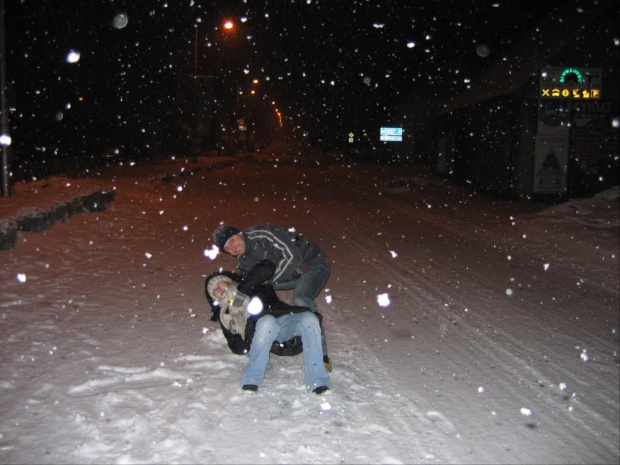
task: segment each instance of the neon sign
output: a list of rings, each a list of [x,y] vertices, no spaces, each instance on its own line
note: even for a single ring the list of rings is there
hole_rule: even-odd
[[[541,69],[540,78],[539,97],[542,98],[579,100],[598,100],[602,99],[602,82],[603,70],[600,68],[584,68],[578,69],[574,67],[550,67]]]
[[[583,77],[580,71],[575,68],[566,68],[562,73],[559,80],[560,83],[565,83],[566,81],[567,76],[571,75],[575,75],[578,83],[583,83]]]

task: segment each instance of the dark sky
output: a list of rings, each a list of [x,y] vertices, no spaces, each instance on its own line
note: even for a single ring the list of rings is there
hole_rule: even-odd
[[[12,127],[17,150],[23,153],[77,150],[87,151],[116,137],[141,145],[176,137],[180,127],[192,118],[187,108],[197,49],[198,72],[216,76],[221,95],[230,91],[239,78],[243,83],[253,76],[261,80],[261,94],[277,101],[287,122],[313,135],[332,130],[338,133],[354,128],[373,127],[389,119],[400,100],[417,95],[442,99],[456,94],[485,67],[502,58],[503,51],[542,20],[561,21],[561,14],[551,12],[555,7],[576,8],[572,1],[402,0],[298,0],[244,1],[156,0],[126,1],[104,0],[6,0],[7,76],[12,85]],[[238,22],[235,32],[227,35],[220,26],[226,17]],[[118,13],[126,13],[129,22],[121,29],[111,24]],[[78,63],[66,63],[68,50],[80,52]]]

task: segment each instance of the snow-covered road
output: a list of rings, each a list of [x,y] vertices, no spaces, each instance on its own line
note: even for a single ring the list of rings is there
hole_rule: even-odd
[[[75,216],[43,233],[23,233],[15,248],[1,252],[0,387],[0,463],[617,463],[619,456],[619,350],[618,193],[613,192],[555,207],[491,200],[437,177],[424,168],[357,164],[314,153],[303,147],[282,143],[217,171],[205,168],[214,161],[203,157],[196,164],[177,159],[161,165],[114,167],[91,180],[74,180],[72,185],[94,183],[115,186],[116,198],[106,211]],[[202,253],[211,246],[211,231],[223,221],[243,228],[268,221],[292,228],[318,242],[333,263],[330,278],[317,303],[323,315],[334,368],[331,377],[333,396],[322,398],[306,392],[302,384],[302,358],[272,358],[265,383],[256,397],[240,396],[239,384],[246,360],[230,352],[207,307],[202,288],[204,278],[217,268],[234,269],[235,260],[222,254],[212,261]]]

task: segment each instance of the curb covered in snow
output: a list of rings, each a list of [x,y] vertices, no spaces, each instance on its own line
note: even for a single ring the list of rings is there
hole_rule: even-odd
[[[45,210],[41,209],[35,209],[28,213],[21,215],[14,219],[0,219],[0,250],[8,250],[16,245],[18,237],[18,231],[41,232],[50,228],[58,221],[63,222],[72,216],[79,213],[98,211],[102,211],[106,209],[107,205],[113,201],[115,196],[115,190],[98,190],[90,194],[75,198],[67,202],[60,202]]]

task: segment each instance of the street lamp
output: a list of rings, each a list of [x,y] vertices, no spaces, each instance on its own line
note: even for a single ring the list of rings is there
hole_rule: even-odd
[[[200,53],[199,46],[199,29],[197,24],[195,30],[194,57],[194,100],[193,104],[194,110],[194,120],[193,129],[195,146],[194,153],[201,149],[201,145],[205,142],[210,140],[212,136],[214,115],[213,114],[213,101],[216,83],[215,80],[215,71],[218,67],[212,65],[210,68],[212,74],[205,74],[200,70],[199,61]],[[235,30],[235,23],[231,20],[225,20],[220,26],[216,28],[224,31],[224,35],[220,40],[227,39],[225,38]],[[221,56],[218,60],[222,60]]]

